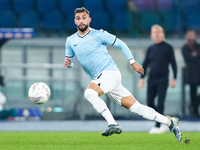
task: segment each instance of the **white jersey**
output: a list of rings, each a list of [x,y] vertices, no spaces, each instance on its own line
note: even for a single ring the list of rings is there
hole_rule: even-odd
[[[108,53],[106,48],[107,44],[115,46],[119,48],[127,57],[129,59],[133,58],[133,57],[129,49],[126,45],[125,43],[118,39],[113,35],[103,30],[97,30],[90,28],[89,32],[86,34],[82,36],[78,34],[78,32],[68,37],[66,41],[65,54],[65,56],[70,58],[74,61],[75,54],[82,67],[86,73],[92,79],[93,79],[104,70],[114,70],[112,71],[118,70],[118,69],[115,63],[112,58]]]

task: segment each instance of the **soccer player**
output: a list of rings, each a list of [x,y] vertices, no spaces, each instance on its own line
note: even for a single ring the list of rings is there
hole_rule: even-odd
[[[108,53],[106,47],[107,43],[112,46],[118,47],[127,58],[129,60],[130,64],[135,71],[141,74],[144,74],[144,70],[142,66],[135,61],[130,50],[124,42],[119,39],[115,36],[103,30],[97,30],[90,28],[91,17],[89,11],[83,7],[75,9],[75,17],[74,21],[77,27],[78,32],[75,33],[67,38],[66,42],[65,53],[65,59],[64,66],[69,68],[73,66],[75,54],[86,74],[92,79],[90,83],[84,94],[87,100],[93,105],[94,109],[104,117],[108,124],[108,129],[102,132],[102,136],[109,136],[113,134],[120,134],[122,131],[120,126],[118,125],[104,101],[98,96],[100,96],[105,93],[109,95],[116,103],[130,110],[131,112],[136,113],[149,120],[159,122],[169,126],[170,131],[174,133],[177,141],[181,141],[181,132],[178,126],[178,118],[173,117],[169,119],[166,117],[160,114],[153,109],[147,106],[140,104],[125,87],[122,86],[121,81],[121,74],[112,58]]]

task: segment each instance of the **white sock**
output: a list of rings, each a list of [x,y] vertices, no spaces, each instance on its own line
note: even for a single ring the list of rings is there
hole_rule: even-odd
[[[165,124],[165,125],[169,126],[170,124],[170,122],[168,118],[161,114],[157,112],[152,108],[141,104],[137,101],[129,108],[130,111],[142,116],[143,118],[154,121]]]
[[[108,124],[108,125],[113,124],[117,125],[117,124],[112,115],[105,102],[100,98],[99,97],[97,92],[92,89],[86,89],[84,94],[86,98],[93,106],[95,110],[99,113],[101,113],[101,114],[106,120]]]

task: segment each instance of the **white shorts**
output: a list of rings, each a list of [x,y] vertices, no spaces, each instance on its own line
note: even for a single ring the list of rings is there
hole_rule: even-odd
[[[108,70],[110,71],[103,71],[95,78],[90,82],[97,84],[98,85],[99,85],[103,92],[107,94],[113,101],[120,105],[121,105],[121,100],[123,97],[132,96],[132,95],[126,88],[122,86],[121,81],[121,75],[120,71],[112,71]]]

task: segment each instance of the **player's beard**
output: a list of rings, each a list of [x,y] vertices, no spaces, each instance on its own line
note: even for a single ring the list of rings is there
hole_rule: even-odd
[[[90,25],[85,25],[85,27],[83,28],[79,28],[81,27],[77,26],[80,31],[82,32],[86,31],[89,26]]]

